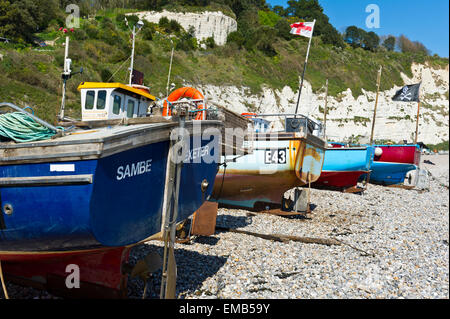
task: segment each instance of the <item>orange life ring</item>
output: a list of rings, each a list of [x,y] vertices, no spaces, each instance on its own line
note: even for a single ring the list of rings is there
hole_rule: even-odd
[[[198,90],[194,88],[190,87],[183,87],[173,91],[167,98],[164,102],[163,107],[163,116],[171,116],[171,111],[168,105],[167,101],[172,102],[176,101],[182,98],[201,99],[203,100],[204,98],[203,94]],[[203,109],[203,104],[199,104],[198,107],[199,110],[203,110],[198,112],[194,120],[204,120],[206,117],[206,112]]]
[[[258,114],[254,113],[241,113],[241,116],[249,118],[252,117],[254,117]]]

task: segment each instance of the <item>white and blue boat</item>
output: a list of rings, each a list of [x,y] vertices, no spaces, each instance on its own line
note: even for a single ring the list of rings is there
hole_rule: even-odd
[[[262,210],[268,207],[277,207],[281,205],[286,191],[296,187],[306,186],[317,181],[320,177],[324,160],[325,146],[325,141],[317,136],[320,129],[320,124],[300,114],[264,114],[258,115],[251,113],[242,114],[253,121],[253,131],[248,140],[252,150],[251,154],[235,155],[223,155],[221,161],[225,163],[220,169],[216,177],[212,199],[223,206],[240,207],[252,210]],[[265,117],[284,117],[284,131],[271,130],[269,121]]]
[[[371,183],[387,186],[400,185],[404,184],[408,172],[415,171],[419,169],[421,153],[421,147],[417,144],[392,144],[390,145],[374,145],[375,149],[375,153],[374,160],[371,166],[370,179]]]

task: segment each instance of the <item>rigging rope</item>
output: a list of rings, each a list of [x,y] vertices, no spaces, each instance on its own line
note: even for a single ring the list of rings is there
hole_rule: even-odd
[[[31,117],[24,113],[20,112],[11,112],[13,113],[0,114],[0,136],[6,137],[6,138],[14,140],[16,142],[28,142],[49,139],[56,134],[56,132],[34,121]]]

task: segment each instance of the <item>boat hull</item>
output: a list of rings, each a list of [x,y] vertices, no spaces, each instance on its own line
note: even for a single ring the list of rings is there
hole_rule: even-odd
[[[226,161],[226,167],[221,167],[216,177],[212,196],[212,200],[216,201],[225,206],[241,207],[249,209],[258,209],[260,205],[264,207],[272,204],[280,205],[283,195],[286,191],[295,187],[305,186],[309,182],[314,182],[319,178],[322,168],[324,156],[324,144],[322,140],[308,135],[308,137],[295,139],[283,138],[268,140],[253,140],[253,153],[239,157],[233,156],[223,157],[222,162]]]
[[[109,247],[88,250],[49,252],[24,254],[20,252],[12,252],[2,255],[2,266],[6,279],[20,285],[29,286],[39,289],[46,290],[56,295],[73,298],[127,298],[127,284],[128,276],[125,269],[129,259],[129,254],[131,247],[119,247],[113,248]],[[72,288],[69,284],[76,285]]]
[[[349,188],[357,186],[358,181],[363,174],[367,173],[370,168],[371,162],[373,158],[373,147],[345,147],[341,148],[326,148],[324,162],[322,172],[319,179],[311,185],[311,187],[321,189],[342,191]]]
[[[357,186],[359,179],[360,181],[361,176],[367,173],[367,171],[324,171],[316,182],[311,185],[312,188],[327,190],[343,191],[352,187]]]
[[[126,296],[126,285],[127,275],[124,269],[132,245],[147,239],[160,231],[169,146],[168,131],[163,134],[146,129],[146,133],[137,129],[135,136],[143,143],[127,141],[127,133],[122,133],[120,139],[101,148],[108,149],[107,155],[84,152],[82,141],[76,141],[74,146],[83,151],[76,154],[67,153],[67,145],[75,142],[46,143],[44,147],[54,147],[47,155],[53,159],[37,158],[33,152],[38,152],[35,145],[24,146],[20,149],[8,151],[8,147],[0,151],[11,155],[9,164],[6,157],[1,159],[0,166],[0,258],[6,277],[17,283],[54,291],[58,294],[74,297],[99,297],[116,298]],[[218,169],[220,129],[204,137],[200,128],[200,136],[191,135],[189,148],[182,164],[177,222],[184,220],[197,210],[212,192],[214,179]],[[76,265],[80,270],[80,289],[68,289],[65,281],[70,274],[66,270],[67,265]],[[107,143],[103,140],[87,139],[86,146],[91,150],[93,143]],[[88,159],[65,161],[58,156],[58,152],[62,152],[66,158],[83,157]],[[151,142],[152,137],[156,137],[155,141]],[[205,181],[209,183],[205,189]]]
[[[381,156],[375,156],[374,160],[371,166],[370,183],[377,184],[388,186],[393,185],[398,185],[403,183],[408,172],[418,168],[420,161],[420,145],[374,145],[382,150]]]
[[[136,243],[160,231],[169,142],[165,140],[124,150],[98,159],[62,162],[52,162],[0,165],[0,198],[2,210],[0,217],[0,260],[4,251],[42,252],[89,248],[101,246],[118,247]],[[197,160],[186,158],[182,166],[181,175],[178,214],[178,220],[182,220],[193,214],[212,192],[214,178],[217,172],[218,140],[217,136],[210,135],[209,139],[202,140],[196,148],[205,152],[197,152]],[[215,160],[208,162],[201,160],[207,153]],[[202,183],[205,179],[210,185],[202,191]],[[194,150],[193,136],[191,137],[190,150]],[[8,213],[4,210],[9,207]]]

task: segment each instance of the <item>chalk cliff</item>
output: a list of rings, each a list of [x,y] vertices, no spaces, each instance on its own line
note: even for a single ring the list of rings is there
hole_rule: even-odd
[[[402,74],[405,84],[413,84],[422,81],[421,92],[421,101],[419,127],[419,140],[425,143],[436,144],[449,139],[449,70],[448,66],[444,69],[434,69],[425,65],[413,64],[412,69],[413,77],[409,78]],[[349,140],[351,138],[359,138],[359,141],[367,141],[370,133],[376,93],[363,90],[363,94],[353,98],[352,91],[348,89],[334,97],[328,97],[326,132],[329,139],[337,141]],[[251,94],[247,87],[200,85],[191,84],[198,88],[209,98],[214,101],[225,105],[232,110],[239,113],[246,112],[271,113],[294,113],[298,94],[286,85],[281,91],[263,87],[263,93],[258,95]],[[375,130],[375,139],[390,139],[396,141],[406,140],[411,143],[414,139],[414,134],[416,125],[417,103],[392,102],[391,98],[400,87],[394,87],[389,90],[380,92],[379,97]],[[315,94],[312,90],[311,85],[305,80],[298,112],[322,121],[325,93]],[[279,123],[275,123],[276,127],[281,127]]]
[[[161,17],[166,17],[170,20],[176,20],[187,31],[192,25],[195,29],[195,37],[199,40],[203,40],[209,37],[214,37],[215,43],[218,45],[224,45],[226,42],[228,34],[237,30],[237,21],[219,11],[217,12],[210,12],[208,11],[200,13],[194,13],[190,12],[182,13],[163,10],[162,12],[151,11],[132,13],[140,18],[149,22],[158,23]]]

